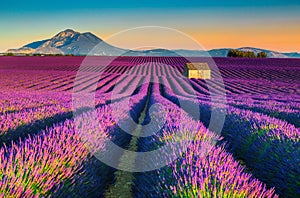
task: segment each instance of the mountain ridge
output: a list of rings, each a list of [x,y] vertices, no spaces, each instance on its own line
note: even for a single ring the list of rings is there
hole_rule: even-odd
[[[174,50],[162,49],[140,50],[131,50],[119,48],[111,45],[107,43],[97,36],[90,32],[86,32],[82,33],[75,31],[71,29],[67,29],[60,32],[53,36],[52,38],[39,41],[35,41],[27,44],[20,48],[16,49],[10,49],[6,51],[6,53],[21,54],[69,54],[76,55],[117,56],[121,55],[128,56],[193,56],[199,56],[226,57],[229,50],[234,49],[246,51],[252,51],[256,54],[260,52],[266,52],[269,58],[300,58],[300,53],[296,52],[292,52],[286,53],[270,50],[252,47],[228,48],[223,48],[207,50],[196,50],[178,49]]]

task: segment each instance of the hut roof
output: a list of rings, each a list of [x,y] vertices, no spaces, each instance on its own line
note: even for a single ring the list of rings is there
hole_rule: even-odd
[[[207,63],[186,63],[187,68],[190,70],[210,70],[210,68]]]

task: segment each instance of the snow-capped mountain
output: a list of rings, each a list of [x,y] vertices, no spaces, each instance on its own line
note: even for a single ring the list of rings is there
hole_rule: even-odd
[[[62,54],[85,55],[98,55],[117,56],[121,55],[134,56],[186,56],[196,57],[194,56],[203,57],[207,56],[218,57],[226,57],[228,52],[231,48],[213,49],[208,51],[200,50],[191,50],[181,49],[175,50],[161,49],[141,50],[143,51],[133,50],[128,50],[115,47],[105,42],[101,39],[95,35],[89,32],[84,33],[80,33],[70,29],[65,30],[60,32],[51,38],[45,40],[33,42],[26,45],[18,49],[10,49],[5,53],[24,54]],[[242,47],[237,50],[252,51],[256,54],[263,51],[267,53],[268,57],[273,58],[300,58],[300,54],[296,52],[288,53],[283,53],[270,50],[256,48],[250,47]]]

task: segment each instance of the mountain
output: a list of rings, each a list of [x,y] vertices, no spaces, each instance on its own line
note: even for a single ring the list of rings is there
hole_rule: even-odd
[[[256,54],[260,52],[266,52],[266,53],[268,57],[277,58],[289,58],[288,56],[283,53],[278,52],[269,50],[262,49],[258,48],[246,47],[241,47],[243,48],[238,48],[238,50],[247,51],[251,51],[255,53]]]
[[[134,56],[174,56],[195,57],[205,57],[209,56],[214,57],[227,57],[228,51],[232,48],[222,48],[220,49],[214,49],[206,51],[204,50],[188,50],[184,49],[176,50],[158,49],[139,51],[130,51],[123,55]],[[283,53],[269,50],[256,48],[247,47],[243,47],[241,48],[237,48],[238,50],[247,51],[252,51],[256,54],[260,52],[266,52],[268,57],[271,58],[300,58],[300,53],[295,52],[291,53]]]
[[[227,48],[223,48],[221,49],[213,49],[208,51],[208,53],[211,55],[209,56],[216,57],[227,57],[228,51],[231,49]]]
[[[18,49],[9,49],[6,53],[13,53],[20,54],[24,53],[37,54],[65,54],[82,55],[86,55],[90,52],[94,53],[91,55],[113,55],[123,53],[128,50],[121,49],[110,45],[106,43],[102,40],[93,34],[89,32],[84,33],[80,33],[70,29],[65,30],[60,32],[51,38],[46,40],[33,42],[26,45]],[[98,45],[97,49],[93,49],[93,48]]]
[[[133,56],[185,56],[185,57],[189,56],[193,57],[202,56],[208,55],[209,54],[205,51],[197,50],[189,50],[181,49],[177,50],[159,49],[153,49],[149,50],[138,50],[140,51],[134,50],[136,51],[131,50],[125,53],[124,55]]]
[[[96,55],[117,56],[121,55],[126,56],[175,56],[196,57],[194,56],[203,57],[207,56],[218,57],[226,57],[228,52],[231,48],[212,49],[207,51],[203,50],[192,50],[180,49],[174,50],[162,49],[140,50],[130,50],[118,48],[107,43],[90,32],[80,33],[70,29],[65,30],[60,32],[51,38],[45,40],[33,42],[26,45],[18,49],[10,49],[5,53],[24,54],[62,54],[85,55]],[[242,47],[237,50],[252,51],[256,54],[260,52],[266,52],[269,58],[300,58],[300,54],[296,52],[287,53],[283,53],[270,50],[263,49],[250,47]]]
[[[300,58],[300,53],[296,52],[293,52],[289,53],[282,53],[289,58]]]
[[[300,53],[296,52],[288,53],[284,53],[270,50],[258,48],[248,47],[240,47],[242,48],[237,48],[237,50],[246,51],[251,51],[255,53],[256,54],[260,52],[265,52],[269,58],[300,58]],[[220,49],[213,49],[208,51],[211,56],[214,57],[226,57],[228,52],[231,48],[224,48]]]
[[[46,42],[50,40],[51,39],[47,39],[47,40],[38,41],[25,45],[24,47],[35,49],[42,45]]]

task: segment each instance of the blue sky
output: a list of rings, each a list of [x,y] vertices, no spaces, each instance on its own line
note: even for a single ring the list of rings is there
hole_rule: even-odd
[[[56,0],[48,1],[29,0],[25,1],[1,1],[1,11],[15,11],[19,12],[44,11],[54,11],[75,9],[76,10],[86,9],[101,8],[105,9],[108,8],[118,8],[122,9],[139,8],[161,8],[165,9],[174,8],[187,8],[204,7],[208,8],[215,7],[261,7],[268,6],[266,7],[275,6],[293,6],[300,5],[299,0],[288,0],[284,1],[280,0],[249,0],[245,1],[235,0],[226,1],[222,0],[212,0],[208,1],[192,0],[187,1],[177,0],[169,1],[161,0],[143,1],[139,0],[123,1],[118,0],[108,1],[101,1],[97,0],[87,1],[62,1]]]
[[[2,1],[0,8],[0,24],[1,28],[0,37],[0,52],[10,48],[19,47],[31,41],[48,38],[60,31],[69,28],[79,31],[90,31],[104,39],[117,32],[134,27],[148,25],[154,25],[170,27],[184,32],[192,36],[207,48],[252,46],[272,49],[282,51],[300,51],[300,26],[300,1],[294,0],[278,1],[280,0],[240,1],[180,1],[176,0],[170,1],[121,1],[117,0],[111,1],[60,1],[56,0],[48,1]]]

